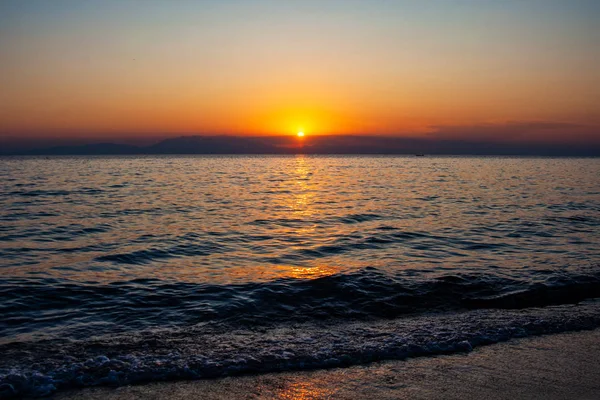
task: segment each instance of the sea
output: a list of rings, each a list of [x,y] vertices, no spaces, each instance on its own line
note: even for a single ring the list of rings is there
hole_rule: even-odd
[[[117,386],[164,380],[205,379],[244,374],[340,367],[386,360],[460,352],[514,338],[600,327],[600,220],[600,158],[352,156],[239,156],[0,157],[0,399],[48,395],[60,390],[99,385]]]

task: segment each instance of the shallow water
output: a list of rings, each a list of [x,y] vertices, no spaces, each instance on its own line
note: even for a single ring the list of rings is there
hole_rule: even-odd
[[[514,336],[592,327],[598,322],[598,304],[586,300],[600,296],[600,159],[421,157],[324,157],[204,156],[198,157],[0,158],[0,354],[0,381],[12,386],[5,392],[41,394],[63,387],[101,383],[124,383],[158,379],[217,376],[221,374],[344,364],[406,355],[458,350]],[[289,342],[296,334],[307,341]],[[318,332],[338,332],[332,337]],[[374,334],[368,341],[362,333]]]

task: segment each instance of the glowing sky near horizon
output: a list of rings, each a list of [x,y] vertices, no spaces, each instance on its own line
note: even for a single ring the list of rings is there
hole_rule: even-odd
[[[0,135],[30,137],[147,135],[193,133],[280,134],[371,134],[415,135],[456,126],[476,136],[478,131],[469,127],[536,123],[538,127],[553,127],[548,135],[568,137],[573,129],[585,140],[596,139],[600,122],[600,1],[537,0],[523,1],[441,0],[420,1],[382,0],[278,1],[226,0],[205,1],[63,0],[43,1],[2,0],[0,10]]]

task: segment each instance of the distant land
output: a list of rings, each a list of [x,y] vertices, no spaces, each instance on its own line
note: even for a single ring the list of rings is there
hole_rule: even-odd
[[[353,136],[345,135],[311,136],[300,139],[294,136],[269,136],[255,137],[212,135],[210,136],[187,136],[165,139],[149,145],[137,145],[118,143],[94,143],[51,145],[37,147],[30,143],[0,143],[0,155],[150,155],[183,154],[348,154],[394,155],[399,154],[458,155],[569,156],[600,157],[600,144],[579,144],[573,145],[538,143],[501,143],[479,142],[471,140],[435,140],[429,139],[383,136]]]

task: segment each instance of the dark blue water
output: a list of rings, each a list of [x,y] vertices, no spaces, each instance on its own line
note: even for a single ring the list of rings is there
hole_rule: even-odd
[[[209,378],[234,374],[350,365],[376,360],[465,351],[475,346],[528,335],[600,327],[600,215],[600,159],[375,157],[239,157],[0,158],[0,397],[47,394],[63,388],[105,384],[127,384],[154,380]]]

